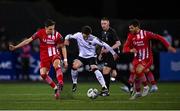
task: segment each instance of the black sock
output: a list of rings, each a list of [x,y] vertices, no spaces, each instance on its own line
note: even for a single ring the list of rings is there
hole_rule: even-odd
[[[122,83],[130,89],[131,87],[132,86],[128,83],[128,79],[125,77],[121,76],[120,79],[121,83]]]
[[[106,85],[109,91],[110,83],[110,74],[106,74],[108,75],[103,75],[106,83]]]

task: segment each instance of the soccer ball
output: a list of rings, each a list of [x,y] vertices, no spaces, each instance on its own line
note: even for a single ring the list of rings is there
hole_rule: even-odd
[[[96,99],[98,96],[98,90],[94,88],[90,88],[89,90],[88,88],[87,95],[88,97],[92,99]]]

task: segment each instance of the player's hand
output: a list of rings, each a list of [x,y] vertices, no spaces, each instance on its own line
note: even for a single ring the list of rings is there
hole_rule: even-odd
[[[69,44],[69,40],[65,40],[64,42],[65,43],[63,44],[68,46]]]
[[[66,61],[64,61],[64,68],[67,69],[68,67],[68,62]]]
[[[134,48],[130,50],[130,52],[137,53],[137,50]]]
[[[168,47],[168,51],[175,53],[176,53],[176,49],[174,47],[170,46]]]
[[[114,60],[116,60],[120,57],[116,54],[113,55]]]
[[[13,45],[9,45],[9,50],[11,51],[13,51],[17,48]]]

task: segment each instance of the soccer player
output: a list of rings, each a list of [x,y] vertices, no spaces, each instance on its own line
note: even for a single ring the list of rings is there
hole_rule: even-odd
[[[105,17],[101,19],[102,35],[100,38],[102,41],[106,43],[113,48],[113,49],[116,53],[120,53],[120,49],[119,48],[121,44],[121,43],[117,34],[115,30],[111,27],[110,26],[110,22],[108,18]],[[103,68],[103,74],[106,84],[106,85],[109,90],[110,84],[110,72],[113,78],[115,78],[117,74],[116,67],[116,61],[114,61],[112,54],[102,47],[101,52],[98,58],[103,58],[103,61],[105,66]],[[126,87],[127,87],[131,86],[124,80],[122,80],[124,75],[123,74],[119,77],[121,78],[121,82],[126,85],[122,87],[120,87],[124,90],[126,90],[125,86]]]
[[[159,40],[165,45],[168,50],[172,52],[176,52],[176,49],[169,45],[167,41],[161,36],[157,34],[152,33],[152,32],[140,29],[140,25],[138,20],[134,20],[129,23],[129,28],[130,34],[129,32],[128,37],[124,45],[123,51],[126,52],[133,52],[135,56],[132,62],[133,67],[129,78],[129,82],[132,86],[133,84],[135,79],[136,79],[141,82],[144,86],[143,93],[142,91],[142,96],[146,96],[148,94],[149,90],[149,86],[147,85],[147,81],[144,73],[148,73],[149,71],[149,69],[153,62],[153,56],[152,49],[150,45],[150,41],[151,39],[155,39]],[[135,99],[135,98],[140,96],[140,88],[136,88],[136,92],[131,99]],[[152,77],[151,75],[150,77]]]
[[[73,35],[67,35],[65,38],[65,42],[68,46],[68,40],[69,38],[73,38],[77,40],[78,45],[79,49],[79,56],[75,61],[74,59],[73,66],[71,72],[73,82],[73,86],[72,90],[75,91],[76,91],[77,83],[77,78],[78,74],[77,69],[83,65],[89,65],[91,69],[91,71],[95,74],[97,79],[101,85],[102,86],[102,90],[100,95],[103,96],[108,96],[109,94],[109,92],[106,85],[102,74],[99,70],[97,66],[96,59],[96,45],[99,45],[106,48],[108,52],[109,50],[115,59],[118,57],[114,50],[107,44],[106,43],[99,40],[98,38],[91,34],[92,32],[92,30],[90,26],[83,26],[81,32],[78,32]]]
[[[40,74],[43,79],[44,80],[54,89],[55,93],[54,95],[57,100],[60,96],[60,91],[62,90],[63,86],[63,74],[60,65],[60,58],[61,60],[60,54],[58,50],[58,47],[61,47],[64,60],[64,65],[66,69],[68,65],[67,62],[66,48],[63,44],[63,38],[60,33],[55,30],[55,22],[52,20],[48,19],[45,23],[45,28],[40,29],[33,35],[30,38],[26,39],[17,45],[9,45],[9,49],[12,51],[16,49],[20,48],[28,44],[34,40],[37,39],[41,40],[40,41]],[[56,72],[56,75],[58,82],[57,86],[53,80],[52,80],[48,74],[50,69],[50,65],[52,64]]]

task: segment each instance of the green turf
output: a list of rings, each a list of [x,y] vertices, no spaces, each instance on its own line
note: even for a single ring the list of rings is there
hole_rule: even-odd
[[[98,84],[99,83],[79,83],[77,92],[73,94],[71,92],[71,84],[65,84],[63,93],[62,94],[61,100],[55,100],[53,97],[53,91],[47,84],[43,83],[0,83],[0,109],[2,110],[8,109],[21,110],[21,109],[25,110],[30,110],[47,109],[47,110],[54,109],[85,109],[95,109],[99,110],[99,109],[103,110],[116,109],[180,109],[180,83],[159,83],[159,90],[157,93],[151,94],[145,97],[134,100],[133,101],[128,99],[129,98],[128,94],[125,93],[120,90],[120,85],[117,83],[112,84],[110,96],[108,97],[98,97],[97,99],[93,100],[89,99],[86,95],[87,90],[91,87],[96,88],[100,88]]]

